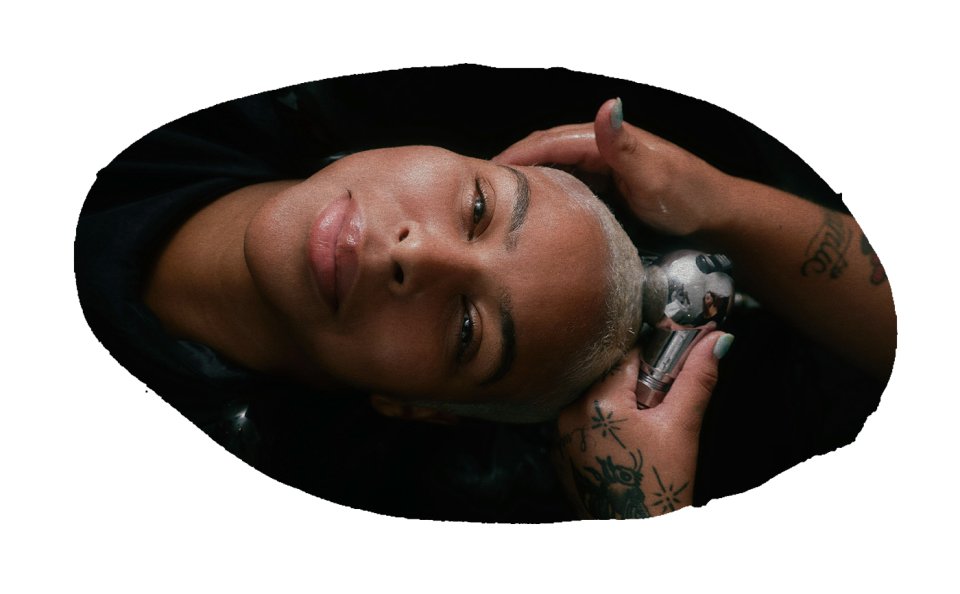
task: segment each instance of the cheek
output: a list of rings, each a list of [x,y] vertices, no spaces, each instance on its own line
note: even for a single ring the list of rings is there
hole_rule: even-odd
[[[348,373],[352,382],[364,386],[393,386],[399,390],[408,385],[425,383],[438,372],[441,355],[441,349],[436,329],[420,311],[403,309],[383,309],[362,324],[351,328],[349,334],[330,341],[327,347],[336,357],[344,373]]]

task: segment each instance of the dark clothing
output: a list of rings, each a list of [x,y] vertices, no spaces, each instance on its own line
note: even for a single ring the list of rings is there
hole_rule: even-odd
[[[77,233],[75,266],[81,306],[95,334],[123,365],[180,409],[216,409],[240,396],[278,388],[280,382],[235,366],[204,345],[170,339],[161,331],[158,320],[140,298],[140,283],[160,243],[192,213],[229,192],[256,183],[309,176],[329,161],[295,162],[302,155],[333,154],[330,146],[315,142],[307,146],[281,110],[286,107],[272,95],[264,94],[232,101],[187,116],[155,130],[124,151],[99,174],[82,209]]]
[[[134,143],[99,173],[81,212],[75,247],[77,286],[84,313],[96,336],[121,364],[229,450],[275,479],[341,504],[399,516],[486,521],[553,521],[573,518],[547,460],[553,424],[518,426],[467,420],[456,429],[396,421],[375,415],[366,398],[356,394],[322,394],[241,368],[202,344],[171,339],[140,298],[140,282],[159,244],[191,213],[230,191],[259,182],[308,177],[340,155],[367,149],[418,144],[436,145],[473,157],[488,158],[535,130],[576,122],[590,122],[605,99],[623,97],[627,121],[683,146],[724,171],[771,185],[845,212],[839,197],[794,154],[752,125],[714,106],[677,94],[629,82],[560,70],[518,71],[465,66],[380,73],[304,84],[224,103],[171,122]],[[739,339],[725,360],[703,430],[695,503],[750,489],[802,460],[851,442],[877,404],[883,387],[846,367],[761,309],[732,315],[728,327]],[[676,239],[654,237],[624,213],[617,213],[643,253],[688,247]]]
[[[304,462],[313,463],[312,451],[325,445],[316,437],[302,446],[297,432],[314,435],[325,434],[334,442],[337,423],[367,402],[355,396],[318,395],[309,390],[238,366],[201,343],[173,339],[163,332],[159,320],[140,298],[141,281],[159,246],[180,223],[205,205],[231,191],[260,182],[307,177],[330,162],[336,147],[321,134],[303,134],[294,92],[260,94],[222,104],[169,123],[134,143],[99,173],[81,212],[75,247],[75,266],[80,303],[92,330],[117,361],[226,448],[259,469],[274,475],[302,456]],[[312,489],[330,500],[346,503],[323,489]],[[313,126],[325,126],[323,119],[313,119]],[[278,479],[298,487],[299,480]]]

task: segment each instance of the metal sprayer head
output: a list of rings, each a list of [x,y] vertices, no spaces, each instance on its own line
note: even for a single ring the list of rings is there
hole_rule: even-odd
[[[719,254],[708,254],[691,250],[679,250],[666,255],[647,267],[643,292],[643,321],[651,328],[644,335],[637,389],[637,403],[639,408],[652,408],[663,400],[694,345],[713,329],[710,324],[720,325],[729,313],[734,301],[734,284],[730,273],[733,264],[726,256]]]

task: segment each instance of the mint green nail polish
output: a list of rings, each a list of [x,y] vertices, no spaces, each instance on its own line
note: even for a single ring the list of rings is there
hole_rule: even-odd
[[[723,358],[726,355],[734,341],[734,336],[731,334],[724,334],[715,344],[713,351],[714,355],[718,360]]]
[[[618,131],[622,128],[623,118],[622,102],[620,98],[617,98],[616,103],[613,108],[610,115],[611,125],[614,130]]]

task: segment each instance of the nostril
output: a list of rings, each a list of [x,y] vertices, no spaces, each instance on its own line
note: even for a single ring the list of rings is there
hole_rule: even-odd
[[[403,230],[400,235],[398,241],[398,242],[402,242],[408,235],[409,231],[407,230]]]
[[[403,284],[404,280],[404,274],[401,267],[398,263],[396,266],[395,264],[394,278],[398,284]]]

